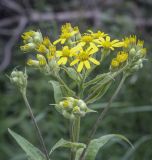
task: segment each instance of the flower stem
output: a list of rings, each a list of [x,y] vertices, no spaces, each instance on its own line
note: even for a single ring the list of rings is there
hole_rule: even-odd
[[[83,151],[80,157],[80,160],[84,160],[85,156],[84,158],[85,152],[86,150],[90,141],[95,134],[96,131],[100,123],[101,126],[101,122],[102,124],[104,118],[110,107],[114,99],[115,99],[121,88],[128,75],[124,74],[123,75],[123,76],[117,88],[112,96],[109,101],[107,105],[104,109],[103,112],[102,110],[99,116],[94,124],[95,124],[92,129],[89,136],[87,143],[87,146]]]
[[[22,92],[22,95],[26,106],[28,110],[34,125],[38,135],[41,145],[43,148],[46,159],[46,160],[50,160],[49,155],[44,142],[41,132],[38,126],[33,113],[30,105],[27,98],[26,93],[27,92]]]
[[[72,135],[70,135],[72,143],[73,142],[78,142],[79,140],[80,126],[80,117],[78,117],[80,116],[76,117],[76,119],[71,122],[71,126],[70,133]],[[76,155],[76,150],[72,148],[71,151],[71,160],[74,160]]]

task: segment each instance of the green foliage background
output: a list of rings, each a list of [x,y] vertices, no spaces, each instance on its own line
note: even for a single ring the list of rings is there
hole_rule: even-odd
[[[42,12],[49,11],[59,12],[60,11],[72,11],[89,10],[95,7],[101,11],[102,11],[101,19],[98,19],[99,23],[97,26],[92,19],[77,19],[70,22],[74,25],[78,25],[82,31],[90,28],[94,30],[98,29],[107,32],[112,36],[121,38],[126,35],[134,34],[143,39],[148,50],[147,60],[145,63],[144,68],[129,78],[127,80],[106,118],[96,134],[96,136],[113,133],[122,134],[126,136],[135,146],[135,150],[131,152],[129,146],[122,142],[115,144],[112,142],[105,146],[103,150],[98,154],[97,160],[103,159],[108,160],[152,160],[152,154],[151,150],[152,146],[152,127],[151,123],[152,119],[152,69],[151,56],[152,45],[152,24],[148,24],[147,21],[151,19],[152,21],[152,10],[151,12],[152,2],[149,0],[123,0],[117,0],[114,2],[107,0],[107,2],[98,0],[92,3],[92,1],[60,0],[53,1],[45,0],[34,1],[29,1],[29,2],[35,10]],[[32,123],[19,93],[10,83],[6,75],[10,73],[14,67],[19,66],[17,67],[24,70],[25,61],[29,55],[27,54],[22,54],[19,48],[21,42],[20,38],[13,50],[13,56],[10,64],[6,70],[0,73],[0,160],[22,160],[26,159],[25,155],[16,143],[8,133],[7,128],[10,128],[26,138],[36,146],[39,146],[38,140],[35,133]],[[27,68],[29,76],[28,93],[28,97],[32,107],[40,128],[45,139],[46,144],[49,149],[62,137],[66,139],[68,138],[68,121],[56,112],[53,106],[49,106],[49,104],[54,103],[53,96],[53,92],[52,88],[48,82],[49,77],[46,77],[37,71],[29,68]],[[44,35],[48,35],[54,40],[59,33],[59,29],[62,22],[54,21],[49,22],[29,23],[26,28],[26,30],[33,29],[40,29]],[[82,126],[80,135],[83,142],[86,139],[92,125],[93,125],[98,114],[94,114],[91,116],[86,116],[82,121]],[[104,98],[99,101],[98,103],[91,107],[100,110],[108,100],[116,87],[119,78],[112,82],[115,84]],[[62,150],[60,149],[54,153],[54,159],[67,159],[68,150]],[[7,40],[7,37],[1,36],[0,43],[1,51]],[[140,19],[144,20],[143,24],[138,25],[136,19]],[[103,71],[108,69],[104,68],[100,69]],[[2,62],[2,53],[0,56]],[[95,75],[99,70],[97,68]]]

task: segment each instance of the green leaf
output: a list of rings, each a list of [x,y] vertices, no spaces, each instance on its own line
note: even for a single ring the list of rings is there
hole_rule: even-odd
[[[51,150],[49,154],[51,155],[53,151],[60,147],[71,148],[77,149],[81,148],[85,148],[87,146],[85,144],[81,143],[76,143],[72,142],[62,139],[60,139],[53,147]]]
[[[109,73],[103,73],[105,74],[98,75],[93,79],[85,83],[84,82],[84,87],[87,87],[91,85],[96,84],[102,80],[107,76],[109,76]]]
[[[54,96],[55,102],[56,104],[60,102],[61,101],[63,97],[61,88],[59,82],[51,80],[52,81],[48,81],[52,84],[54,91]]]
[[[19,135],[11,130],[9,128],[8,130],[9,132],[17,142],[20,146],[25,152],[29,158],[31,160],[46,160],[45,156],[39,149],[34,146],[24,138]]]
[[[121,135],[115,134],[109,134],[111,135],[107,135],[100,137],[101,138],[91,140],[86,151],[85,156],[85,160],[95,160],[97,154],[100,148],[101,148],[113,138],[119,138],[126,141],[127,142],[132,146],[132,145],[129,140],[125,137]]]
[[[104,95],[107,91],[111,85],[112,84],[111,80],[110,82],[106,84],[103,86],[101,86],[95,89],[94,92],[90,93],[89,95],[89,99],[86,100],[87,104],[92,103],[96,101],[102,97],[103,95],[104,97]]]

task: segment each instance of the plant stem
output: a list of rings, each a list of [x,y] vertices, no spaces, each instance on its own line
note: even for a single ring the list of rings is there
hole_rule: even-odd
[[[50,160],[49,155],[44,142],[41,132],[36,121],[33,113],[30,105],[27,98],[26,93],[27,92],[22,92],[22,95],[26,106],[28,110],[32,120],[37,132],[41,145],[43,148],[46,159],[46,160]]]
[[[92,137],[94,136],[97,129],[100,123],[101,126],[101,122],[102,124],[104,118],[110,107],[113,101],[116,97],[120,90],[124,82],[127,77],[126,73],[125,75],[124,73],[123,76],[117,88],[112,96],[109,101],[107,105],[104,109],[103,112],[102,110],[99,116],[94,124],[95,124],[91,131],[91,132],[88,139],[87,144],[88,145],[91,140]],[[85,152],[88,146],[83,150],[83,151],[80,157],[80,160],[84,160],[85,156],[84,158]]]
[[[80,117],[78,117],[80,116],[76,117],[76,119],[71,122],[71,126],[70,133],[71,141],[74,142],[78,142],[79,140],[80,126]],[[71,149],[71,160],[74,160],[75,159],[76,151],[75,149]]]

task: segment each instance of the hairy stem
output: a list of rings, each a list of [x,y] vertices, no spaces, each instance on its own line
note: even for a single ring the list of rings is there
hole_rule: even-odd
[[[113,101],[116,97],[120,90],[124,82],[127,77],[127,76],[128,75],[124,74],[117,88],[112,96],[109,101],[106,107],[105,107],[103,111],[102,110],[99,116],[94,124],[95,124],[90,133],[88,139],[87,143],[88,145],[90,141],[95,134],[96,131],[100,123],[101,126],[101,122],[102,124],[104,118],[110,107]],[[85,152],[87,148],[85,149],[84,149],[80,157],[80,160],[84,160],[85,156],[84,158]]]
[[[27,92],[23,92],[22,95],[26,106],[28,110],[34,125],[38,135],[41,145],[43,148],[44,153],[46,157],[46,160],[50,160],[49,155],[44,142],[41,132],[38,126],[36,121],[32,110],[27,98],[26,93]]]

